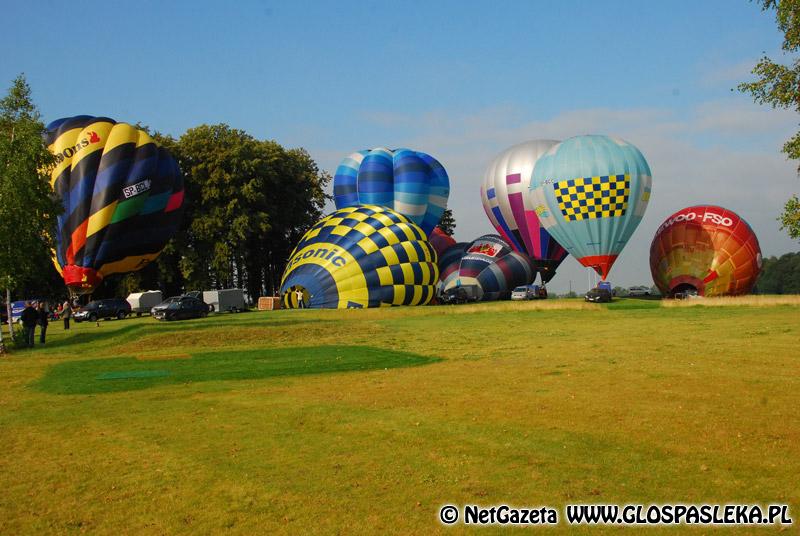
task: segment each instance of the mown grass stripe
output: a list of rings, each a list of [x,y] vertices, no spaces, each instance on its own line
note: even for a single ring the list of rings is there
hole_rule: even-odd
[[[439,359],[412,353],[364,346],[319,346],[313,347],[246,350],[242,351],[210,352],[193,354],[191,359],[140,360],[133,357],[124,357],[63,362],[51,366],[40,380],[33,384],[37,390],[55,394],[91,394],[137,390],[163,385],[213,381],[230,381],[276,377],[399,368],[433,363]],[[156,362],[159,369],[152,368]]]

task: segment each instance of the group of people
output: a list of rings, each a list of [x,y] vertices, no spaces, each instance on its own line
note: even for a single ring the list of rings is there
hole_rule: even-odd
[[[39,342],[43,345],[46,341],[46,333],[50,318],[51,312],[47,302],[43,301],[38,302],[32,302],[28,301],[25,305],[20,317],[23,327],[25,335],[25,340],[28,347],[33,347],[35,339],[35,331],[38,324],[40,328]],[[54,312],[56,318],[63,319],[65,331],[70,329],[70,321],[73,311],[73,306],[69,301],[65,301],[63,304],[59,304]]]

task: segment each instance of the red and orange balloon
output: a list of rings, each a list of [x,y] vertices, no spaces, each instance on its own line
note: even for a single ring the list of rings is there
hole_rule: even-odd
[[[653,280],[664,295],[673,295],[678,292],[693,290],[704,296],[741,295],[751,291],[761,270],[761,252],[757,238],[747,222],[732,211],[716,206],[705,205],[689,207],[678,211],[660,225],[652,242],[650,252],[650,263]]]

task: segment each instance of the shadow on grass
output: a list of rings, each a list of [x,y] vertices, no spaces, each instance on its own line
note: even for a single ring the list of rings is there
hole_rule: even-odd
[[[188,330],[203,330],[230,327],[239,327],[243,328],[258,327],[264,328],[312,323],[317,324],[334,322],[334,320],[308,319],[273,320],[249,322],[233,321],[222,318],[209,317],[211,318],[188,321],[165,322],[141,323],[131,324],[121,327],[116,325],[99,327],[94,331],[85,331],[78,334],[50,340],[47,344],[47,348],[59,348],[82,344],[95,343],[115,339],[119,342],[129,341],[146,334],[159,334],[181,332]],[[114,322],[125,322],[116,320]]]
[[[363,346],[320,346],[316,347],[269,349],[220,352],[209,352],[193,354],[190,359],[140,360],[131,357],[63,362],[50,367],[44,376],[32,385],[36,390],[54,394],[97,394],[146,389],[154,386],[223,380],[263,379],[272,377],[384,369],[417,366],[437,362],[441,359],[411,353]]]

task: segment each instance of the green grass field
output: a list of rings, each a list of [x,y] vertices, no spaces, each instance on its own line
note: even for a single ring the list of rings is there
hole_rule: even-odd
[[[459,533],[466,526],[444,527],[437,522],[438,508],[445,503],[509,504],[563,508],[566,503],[789,503],[796,530],[800,522],[800,306],[796,300],[737,302],[730,306],[662,306],[661,302],[629,299],[601,307],[571,300],[375,310],[254,312],[172,323],[143,318],[74,325],[70,333],[52,322],[46,347],[16,352],[0,360],[0,534],[81,533],[117,534],[306,533]],[[619,532],[617,527],[581,527],[577,533]],[[691,533],[732,533],[737,529],[704,527]],[[661,527],[646,532],[678,534],[689,528]],[[562,523],[552,533],[571,530]],[[747,527],[737,533],[765,532]]]

